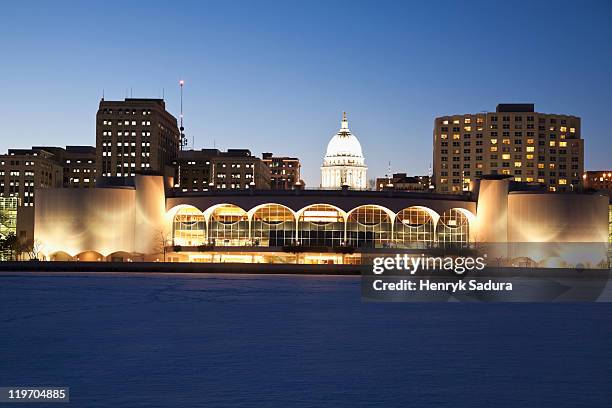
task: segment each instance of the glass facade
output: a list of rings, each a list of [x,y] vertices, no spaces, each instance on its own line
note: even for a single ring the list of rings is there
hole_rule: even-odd
[[[247,212],[237,206],[230,204],[224,204],[214,208],[210,215],[208,227],[208,241],[217,246],[244,246],[250,244],[249,235],[249,218]]]
[[[409,207],[399,212],[395,218],[394,231],[394,241],[397,247],[402,248],[424,248],[431,247],[435,240],[435,221],[430,210],[419,207]]]
[[[306,207],[302,210],[298,219],[298,241],[300,245],[309,247],[318,246],[330,247],[343,245],[344,240],[345,213],[341,210],[333,206],[325,204],[317,204]]]
[[[252,242],[254,246],[282,246],[291,245],[295,240],[295,233],[296,227],[295,216],[292,210],[284,206],[276,204],[266,204],[256,209],[253,213],[251,219]]]
[[[203,212],[194,207],[186,206],[177,210],[172,223],[173,245],[192,246],[211,244],[218,246],[246,246],[279,247],[294,245],[309,247],[330,247],[347,246],[357,248],[429,248],[434,246],[469,245],[470,221],[473,216],[469,211],[459,208],[449,209],[440,215],[428,208],[419,206],[407,207],[396,214],[379,205],[365,205],[357,207],[346,213],[341,209],[329,204],[318,204],[310,205],[296,212],[281,204],[267,203],[247,211],[233,204],[223,204],[212,207]]]
[[[176,214],[173,221],[173,241],[174,245],[191,246],[203,245],[206,241],[206,223],[204,215],[201,211],[194,207],[187,207],[179,210]]]
[[[443,213],[438,221],[437,232],[437,241],[439,246],[466,246],[469,242],[469,220],[466,214],[460,210],[453,208]]]
[[[383,207],[372,205],[365,205],[352,210],[347,217],[346,230],[347,245],[362,248],[376,248],[389,247],[392,242],[392,221],[391,217]]]

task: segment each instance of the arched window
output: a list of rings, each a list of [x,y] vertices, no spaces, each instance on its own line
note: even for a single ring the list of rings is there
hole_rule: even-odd
[[[203,213],[195,207],[186,207],[178,210],[173,220],[173,245],[190,246],[195,246],[203,244],[206,242],[205,223],[205,218]]]
[[[276,204],[265,204],[256,209],[253,213],[251,221],[252,241],[254,246],[280,246],[291,245],[295,239],[295,216],[292,210],[284,206]]]
[[[419,207],[410,207],[400,211],[395,218],[394,233],[394,239],[397,246],[401,248],[426,248],[432,246],[435,239],[435,221],[432,215],[436,214],[431,210]]]
[[[459,209],[454,208],[444,212],[440,218],[437,227],[437,234],[438,244],[441,246],[456,246],[461,247],[469,245],[469,218],[464,212]]]
[[[298,240],[301,245],[308,246],[325,246],[329,247],[336,246],[340,246],[344,240],[344,212],[336,207],[325,204],[315,204],[302,209],[299,214],[298,223]]]
[[[368,248],[375,248],[388,247],[391,242],[392,232],[392,221],[390,215],[384,208],[374,205],[364,205],[354,209],[348,214],[346,227],[347,243],[350,246]]]
[[[248,214],[240,207],[230,204],[224,204],[218,206],[213,209],[210,215],[209,222],[208,236],[209,240],[218,246],[243,246],[249,244],[249,231]]]

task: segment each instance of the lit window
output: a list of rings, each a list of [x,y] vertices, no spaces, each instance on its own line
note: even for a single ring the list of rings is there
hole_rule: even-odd
[[[522,167],[522,162],[514,162],[514,167]]]
[[[571,127],[570,129],[570,133],[575,133],[576,129],[575,131],[575,128]]]
[[[502,159],[505,160],[509,160],[510,158],[510,154],[502,154]]]
[[[567,142],[565,141],[560,141],[559,143],[559,147],[567,147]]]
[[[552,140],[549,142],[550,147],[552,147],[556,146],[556,141]]]
[[[558,182],[560,185],[565,185],[567,184],[567,180],[565,179],[559,179]]]

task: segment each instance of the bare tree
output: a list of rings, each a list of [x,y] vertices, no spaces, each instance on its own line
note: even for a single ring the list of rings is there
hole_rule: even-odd
[[[24,252],[27,252],[30,260],[39,260],[39,257],[42,251],[43,246],[41,241],[37,239],[36,239],[29,243],[25,245],[24,246]]]
[[[164,228],[160,228],[155,231],[155,242],[154,249],[156,254],[163,254],[163,261],[166,262],[166,258],[167,250],[168,246],[172,244],[172,237],[169,231]]]

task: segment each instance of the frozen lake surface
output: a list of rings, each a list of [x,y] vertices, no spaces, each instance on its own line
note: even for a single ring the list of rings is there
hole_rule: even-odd
[[[361,303],[359,277],[262,276],[233,275],[11,274],[0,274],[0,386],[69,386],[72,406],[83,407],[446,407],[612,407],[612,304]]]

